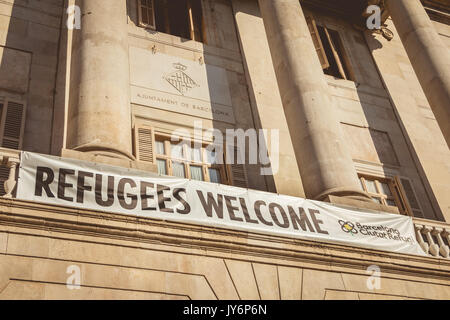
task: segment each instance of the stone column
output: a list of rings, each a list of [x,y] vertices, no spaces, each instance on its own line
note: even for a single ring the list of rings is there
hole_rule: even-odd
[[[419,0],[386,0],[386,5],[391,15],[393,21],[424,92],[449,147],[450,145],[450,56],[449,49],[443,42],[434,28],[425,10]]]
[[[346,197],[369,201],[368,197],[361,189],[351,157],[343,142],[337,108],[333,103],[330,92],[311,38],[308,26],[299,1],[295,0],[259,0],[260,9],[263,18],[270,49],[285,112],[306,196],[312,199],[322,200],[330,195]]]
[[[78,0],[77,4],[81,7],[81,30],[74,30],[72,54],[70,100],[68,119],[67,148],[87,152],[119,158],[132,159],[131,118],[129,84],[129,58],[128,35],[126,0]]]

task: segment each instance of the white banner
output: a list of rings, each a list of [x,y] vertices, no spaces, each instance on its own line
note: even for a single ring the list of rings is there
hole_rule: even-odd
[[[217,184],[160,176],[150,173],[82,161],[23,152],[21,158],[17,195],[18,199],[110,212],[174,221],[283,236],[410,254],[425,255],[416,241],[412,219],[405,216],[345,209],[328,203]]]

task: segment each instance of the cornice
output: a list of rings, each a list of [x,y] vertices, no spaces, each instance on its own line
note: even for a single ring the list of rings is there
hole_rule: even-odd
[[[329,270],[345,270],[346,272],[364,274],[368,265],[376,264],[385,272],[399,277],[416,279],[422,276],[427,282],[444,283],[450,285],[450,260],[392,253],[360,248],[255,233],[223,229],[130,216],[87,210],[82,210],[59,206],[41,204],[13,199],[0,199],[0,231],[9,233],[32,234],[47,237],[99,243],[141,248],[169,251],[224,258],[243,259],[251,259],[262,262]]]
[[[421,1],[425,8],[427,8],[442,12],[443,13],[450,14],[450,5],[448,1],[449,0],[421,0]]]

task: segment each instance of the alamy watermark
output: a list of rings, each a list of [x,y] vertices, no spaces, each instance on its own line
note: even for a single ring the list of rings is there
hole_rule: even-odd
[[[68,16],[67,21],[67,27],[69,30],[80,29],[81,29],[81,10],[79,6],[75,5],[72,5],[67,8],[66,12]]]
[[[380,6],[376,5],[371,5],[367,7],[366,12],[369,15],[366,21],[366,25],[369,30],[373,30],[377,29],[377,30],[381,29],[382,25],[381,24],[381,10]]]
[[[77,290],[81,288],[81,270],[79,266],[77,265],[71,265],[67,267],[66,272],[69,276],[67,279],[66,283],[66,287],[70,290]]]
[[[280,138],[278,129],[246,129],[226,129],[224,134],[221,130],[214,128],[203,130],[202,121],[195,121],[194,126],[194,136],[195,138],[192,142],[190,132],[186,129],[181,128],[172,132],[171,141],[179,145],[185,144],[194,149],[200,150],[203,146],[209,154],[214,156],[213,164],[239,164],[260,165],[260,175],[273,175],[277,173],[279,169],[279,148]],[[177,149],[171,148],[171,158],[179,156]]]
[[[367,268],[366,273],[370,275],[367,279],[366,281],[366,285],[369,290],[380,289],[381,289],[381,271],[379,266],[375,265],[371,265]]]

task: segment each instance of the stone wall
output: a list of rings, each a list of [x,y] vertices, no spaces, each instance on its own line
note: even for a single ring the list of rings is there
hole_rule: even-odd
[[[425,218],[438,219],[448,216],[449,205],[445,196],[448,192],[448,150],[398,37],[391,42],[372,35],[365,36],[348,23],[337,18],[318,14],[319,18],[340,32],[356,81],[339,80],[326,76],[335,102],[338,106],[342,128],[358,171],[396,174],[411,179]],[[203,1],[203,9],[205,18],[206,44],[192,41],[138,27],[136,1],[128,0],[129,50],[139,49],[147,51],[149,55],[156,53],[222,69],[225,73],[235,119],[234,123],[223,122],[219,119],[203,119],[184,113],[178,113],[133,103],[132,110],[134,122],[148,124],[167,134],[181,127],[193,133],[194,121],[201,121],[203,128],[217,128],[223,131],[228,128],[260,128],[280,130],[280,170],[273,176],[260,176],[258,166],[248,166],[249,187],[297,196],[305,196],[277,85],[263,24],[257,3],[249,0],[229,1]],[[28,100],[28,110],[23,149],[37,152],[59,154],[65,143],[70,71],[67,66],[70,60],[71,34],[64,26],[60,37],[62,1],[47,1],[38,3],[16,1],[15,5],[5,3],[1,5],[13,20],[4,15],[4,42],[8,49],[2,51],[2,89],[10,95]],[[415,96],[413,105],[420,106],[413,112],[400,112],[401,106],[398,96],[403,95],[405,99],[411,99],[410,92]],[[436,28],[444,41],[448,42],[448,26],[434,21]],[[390,87],[387,76],[397,70],[402,80]],[[398,60],[398,66],[391,65]],[[404,108],[412,104],[410,100]],[[430,146],[429,141],[437,142]],[[53,96],[56,88],[55,103]],[[411,121],[414,127],[407,125]],[[16,63],[8,63],[7,59]]]
[[[56,71],[58,64],[58,50],[60,37],[61,19],[63,11],[63,0],[44,0],[40,1],[32,0],[27,1],[13,0],[7,0],[0,3],[0,88],[0,96],[13,98],[27,104],[27,112],[23,148],[25,150],[43,153],[51,152],[54,100]]]
[[[410,154],[415,164],[415,169],[412,165],[409,170],[416,171],[420,174],[414,178],[414,186],[419,190],[419,195],[423,204],[429,201],[433,207],[433,211],[430,207],[424,213],[426,218],[435,219],[433,218],[450,220],[450,203],[448,197],[450,191],[448,182],[450,178],[450,152],[426,98],[416,76],[399,37],[391,20],[387,20],[388,26],[396,35],[390,43],[379,35],[366,34],[368,44],[391,99],[399,124],[399,136],[404,135],[408,148],[396,150],[397,154]],[[436,24],[445,39],[444,31],[448,34],[450,27]]]
[[[403,255],[279,237],[211,228],[11,200],[0,199],[0,299],[324,299],[450,299],[450,263],[444,259]],[[326,77],[334,102],[338,109],[340,124],[357,170],[362,173],[399,175],[409,178],[412,182],[425,218],[450,221],[450,153],[401,43],[390,20],[387,25],[396,33],[391,43],[378,35],[356,31],[349,23],[334,17],[318,14],[321,19],[340,32],[355,75],[355,82]],[[229,122],[216,118],[200,118],[184,112],[176,112],[132,102],[133,124],[147,124],[166,134],[182,127],[192,133],[195,121],[201,121],[203,128],[260,128],[280,130],[280,171],[272,177],[259,175],[259,166],[248,166],[249,187],[297,196],[305,195],[285,117],[261,15],[256,0],[203,0],[207,43],[196,42],[138,27],[136,1],[128,0],[128,27],[130,52],[143,52],[149,56],[157,54],[222,71],[235,121]],[[0,94],[27,101],[24,149],[36,152],[58,154],[65,145],[68,98],[71,33],[64,28],[63,0],[5,0],[0,3]],[[75,265],[81,269],[81,289],[69,290],[66,286],[68,267]],[[371,265],[380,266],[382,274],[380,289],[369,289],[367,267]],[[450,26],[434,23],[444,42],[449,45]],[[130,61],[131,79],[135,78],[140,61]],[[220,86],[213,82],[213,90]]]
[[[450,265],[447,259],[401,255],[329,244],[181,224],[52,206],[41,205],[14,200],[10,201],[0,200],[0,209],[4,214],[0,215],[0,299],[286,299],[450,299]],[[81,272],[81,289],[68,289],[66,284],[72,273],[67,273],[69,266],[77,266]],[[380,288],[371,288],[366,284],[370,274],[365,270],[371,265],[377,265],[381,271]]]

